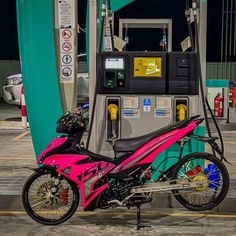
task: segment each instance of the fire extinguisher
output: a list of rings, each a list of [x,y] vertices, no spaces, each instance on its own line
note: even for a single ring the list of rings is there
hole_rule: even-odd
[[[218,93],[214,100],[214,111],[215,117],[223,117],[223,100],[224,100],[221,94],[222,93]]]

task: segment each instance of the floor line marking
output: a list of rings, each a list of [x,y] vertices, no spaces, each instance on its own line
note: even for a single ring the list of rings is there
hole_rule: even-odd
[[[164,215],[172,217],[197,217],[216,218],[236,218],[236,214],[207,214],[195,213],[197,214],[191,213],[175,213],[157,212],[145,212],[145,211],[141,214],[145,216],[147,216]],[[113,216],[117,216],[117,214],[122,215],[136,215],[136,212],[89,212],[91,213],[85,212],[77,212],[79,213],[75,213],[75,215],[80,216],[102,215]],[[12,214],[23,215],[27,215],[25,211],[0,211],[0,215]],[[53,214],[51,211],[50,214]]]
[[[12,141],[17,141],[26,136],[31,133],[30,132],[29,130],[25,132],[12,139]]]

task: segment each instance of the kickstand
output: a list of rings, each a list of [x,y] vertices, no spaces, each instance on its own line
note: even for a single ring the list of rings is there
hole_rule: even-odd
[[[150,226],[145,226],[141,224],[141,204],[137,204],[137,230],[140,230],[142,228],[147,228],[145,227],[150,228],[152,227]]]

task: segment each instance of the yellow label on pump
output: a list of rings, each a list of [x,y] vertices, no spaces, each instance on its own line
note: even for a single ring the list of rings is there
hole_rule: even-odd
[[[135,57],[134,60],[134,77],[161,77],[162,75],[162,58],[160,57]]]

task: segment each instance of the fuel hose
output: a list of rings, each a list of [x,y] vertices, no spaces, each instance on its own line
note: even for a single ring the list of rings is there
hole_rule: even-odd
[[[204,86],[202,72],[200,54],[200,44],[199,40],[198,21],[198,12],[200,4],[199,1],[193,0],[192,3],[192,8],[194,17],[194,21],[195,37],[196,38],[195,45],[197,55],[198,65],[198,74],[200,81],[200,87],[202,102],[205,119],[207,131],[210,138],[212,137],[211,129],[210,128],[208,115],[207,111],[208,109],[211,116],[215,126],[220,140],[222,155],[224,155],[224,144],[222,134],[220,130],[219,126],[213,113],[210,106],[207,98],[204,91]],[[216,155],[214,149],[212,149],[214,155]],[[193,34],[191,34],[192,36],[193,38]]]

